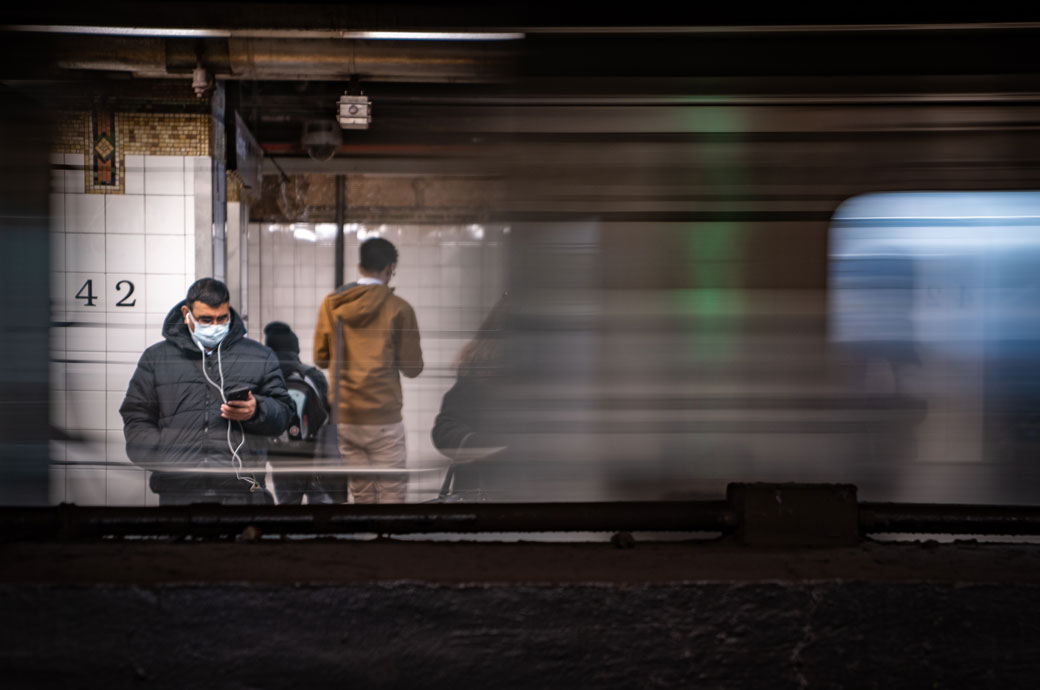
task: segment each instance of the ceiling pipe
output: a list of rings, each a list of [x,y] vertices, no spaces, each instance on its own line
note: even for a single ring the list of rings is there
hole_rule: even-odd
[[[191,77],[192,71],[200,64],[220,79],[290,80],[294,79],[340,81],[359,75],[365,80],[421,82],[494,83],[502,79],[516,55],[515,44],[431,41],[383,41],[319,39],[222,38],[184,39],[102,36],[70,36],[53,42],[56,66],[64,69],[129,73],[142,78]]]

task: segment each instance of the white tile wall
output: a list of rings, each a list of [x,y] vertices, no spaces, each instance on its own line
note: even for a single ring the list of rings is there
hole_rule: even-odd
[[[84,352],[68,351],[67,356],[68,360],[66,368],[66,386],[69,391],[104,391],[106,383],[105,358],[105,352]],[[68,428],[79,428],[71,426]]]
[[[66,233],[65,252],[66,270],[72,272],[105,272],[105,234],[90,234]]]
[[[120,386],[112,386],[105,394],[106,398],[105,402],[102,406],[105,410],[105,424],[104,428],[110,431],[121,431],[123,427],[122,420],[119,410],[126,393],[130,377],[133,373],[133,367],[125,379],[127,381]],[[116,379],[122,379],[123,377],[117,375]],[[112,365],[109,365],[111,371]]]
[[[130,467],[132,466],[126,453],[125,442],[125,438],[120,421],[119,429],[106,432],[106,445],[108,458],[111,463],[123,463]],[[132,468],[137,472],[144,477],[145,471],[139,468]],[[140,501],[137,505],[142,505]]]
[[[290,286],[285,288],[279,288],[274,291],[273,298],[273,306],[276,308],[285,308],[292,310],[296,308],[299,303],[295,297],[296,291]],[[294,317],[292,320],[295,321]]]
[[[185,198],[178,196],[155,196],[147,195],[145,199],[145,233],[151,235],[161,234],[176,235],[183,235],[185,231]]]
[[[83,430],[106,430],[106,394],[104,390],[69,390],[67,396],[66,423],[70,429]]]
[[[171,195],[182,196],[186,194],[185,179],[185,164],[184,157],[174,156],[145,156],[144,193],[149,196],[160,195]]]
[[[104,270],[108,273],[139,273],[145,264],[145,237],[140,234],[128,234],[124,235],[107,235],[105,245],[105,263]]]
[[[324,285],[320,285],[314,288],[313,293],[313,300],[312,302],[315,306],[315,317],[314,322],[317,323],[317,310],[325,299],[335,288]]]
[[[110,194],[105,196],[105,229],[107,234],[124,234],[137,236],[144,232],[145,220],[145,200],[144,196],[126,194],[122,195]]]
[[[73,325],[66,329],[66,351],[92,352],[104,352],[106,347],[106,315],[102,312],[90,312],[85,311],[75,314],[72,318]]]
[[[184,274],[151,274],[146,276],[146,310],[151,313],[160,313],[164,315],[176,304],[184,299],[188,287]]]
[[[241,252],[245,245],[241,230],[241,207],[240,202],[229,202],[226,206],[226,276],[225,280],[231,296],[231,300],[236,306],[236,310],[241,314],[244,310],[241,304],[243,278],[241,274]]]
[[[94,194],[76,194],[66,193],[65,200],[65,233],[105,233],[105,196]]]
[[[183,194],[188,195],[194,195],[195,175],[196,165],[205,160],[208,165],[209,159],[189,157],[184,159],[183,166]]]
[[[146,316],[142,307],[138,312],[135,308],[126,313],[108,313],[107,318],[106,341],[106,349],[110,356],[114,353],[133,353],[139,355],[147,346]]]
[[[146,480],[146,473],[138,468],[129,467],[125,468],[109,468],[106,474],[107,487],[106,496],[106,504],[112,506],[139,506],[144,502],[145,494],[148,490]]]
[[[52,461],[80,463],[79,467],[57,465],[52,470],[51,498],[87,504],[133,505],[157,504],[157,498],[147,489],[147,473],[128,463],[118,410],[139,357],[148,346],[161,340],[161,325],[169,309],[181,299],[195,276],[194,161],[178,157],[125,156],[125,194],[84,194],[83,156],[52,155],[51,229],[52,233],[51,285],[53,321],[74,323],[68,327],[51,328],[51,418],[75,440],[52,443]],[[93,306],[75,294],[85,295],[88,280]]]
[[[307,242],[300,242],[296,249],[294,271],[295,276],[294,285],[298,287],[309,287],[314,288],[317,284],[317,272],[316,268],[319,254],[315,244]]]
[[[161,235],[157,236],[147,236],[145,244],[145,269],[148,274],[185,274],[185,240],[183,235]]]
[[[185,228],[185,232],[194,237],[195,229],[195,198],[192,196],[187,196],[184,198],[183,211],[183,217]]]
[[[185,193],[190,195],[197,193],[192,185],[199,185],[201,179],[205,179],[211,169],[212,159],[205,156],[185,157],[186,189]],[[208,188],[211,183],[207,180],[203,183],[207,186],[204,191],[208,193]],[[199,175],[200,172],[204,174]]]
[[[335,269],[333,263],[334,259],[330,252],[323,257],[316,259],[317,269],[316,267],[315,282],[316,288],[323,290],[327,293],[334,289]]]
[[[125,178],[124,187],[125,195],[144,195],[144,172],[145,168],[144,159],[145,157],[141,155],[126,155],[124,158],[124,172]]]
[[[109,353],[109,359],[106,365],[106,390],[121,397],[128,388],[129,383],[136,369],[136,365],[139,358],[140,352],[130,353]],[[116,401],[116,406],[111,410],[117,410],[122,401]]]
[[[161,312],[152,312],[146,313],[145,335],[147,346],[163,340],[162,330],[165,320],[167,314],[174,304],[170,304],[168,308]]]
[[[189,232],[184,239],[184,247],[185,269],[186,274],[194,280],[198,277],[203,277],[196,275],[196,239],[193,232]]]
[[[66,441],[66,458],[69,463],[75,463],[96,465],[105,461],[106,451],[105,430],[95,430],[71,429],[69,433],[73,440]]]

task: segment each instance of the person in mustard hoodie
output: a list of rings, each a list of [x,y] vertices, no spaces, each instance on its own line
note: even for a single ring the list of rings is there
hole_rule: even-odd
[[[319,367],[329,369],[334,382],[332,403],[336,411],[339,449],[346,464],[352,467],[391,470],[381,474],[359,474],[350,477],[349,486],[356,503],[396,503],[404,501],[407,484],[405,431],[401,413],[403,401],[399,374],[413,379],[424,369],[418,324],[412,307],[388,286],[395,273],[398,255],[394,244],[382,238],[371,238],[362,243],[360,250],[359,279],[338,289],[324,299],[319,311],[314,341],[314,362]]]

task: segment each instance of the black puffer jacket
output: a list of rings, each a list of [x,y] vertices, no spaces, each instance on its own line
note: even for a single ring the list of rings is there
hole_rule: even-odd
[[[247,486],[236,479],[234,474],[173,474],[162,470],[194,468],[232,468],[232,457],[227,438],[229,420],[220,416],[222,400],[219,392],[203,375],[203,357],[183,320],[180,302],[168,313],[162,329],[165,340],[148,348],[141,357],[120,410],[124,423],[127,454],[134,463],[155,471],[150,482],[155,492],[189,490],[192,482],[232,487]],[[232,309],[229,330],[217,351],[205,357],[206,370],[212,380],[226,390],[249,385],[257,402],[257,412],[250,421],[232,424],[231,439],[236,447],[242,439],[242,430],[246,431],[246,442],[238,452],[245,468],[263,466],[267,437],[280,435],[289,424],[292,406],[276,356],[269,348],[245,337],[246,331],[238,314]]]

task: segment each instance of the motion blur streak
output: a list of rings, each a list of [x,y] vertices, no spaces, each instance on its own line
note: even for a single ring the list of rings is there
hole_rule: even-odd
[[[655,499],[716,496],[727,481],[840,481],[857,483],[865,500],[1025,503],[1040,502],[1040,471],[1027,462],[1040,443],[1040,319],[1038,286],[1040,194],[1022,191],[1040,187],[1029,162],[1035,155],[1040,107],[988,98],[986,80],[878,78],[690,81],[705,90],[691,95],[680,80],[540,74],[522,84],[517,105],[484,124],[512,135],[495,157],[509,162],[511,235],[507,365],[495,421],[524,467],[490,482],[489,496],[506,500]],[[695,95],[703,104],[678,104],[682,97]]]

